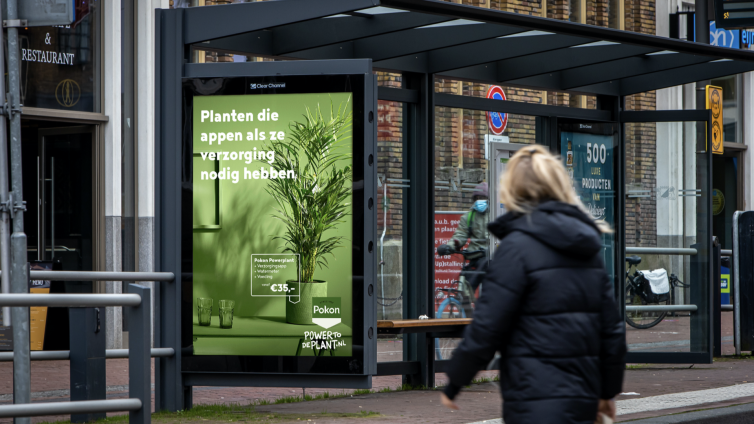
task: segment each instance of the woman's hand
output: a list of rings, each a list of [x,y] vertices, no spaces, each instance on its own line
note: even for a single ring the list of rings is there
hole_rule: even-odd
[[[598,407],[598,417],[600,412],[605,415],[611,419],[611,420],[615,420],[616,416],[616,406],[614,400],[604,400],[600,399]]]
[[[453,400],[449,399],[445,393],[441,393],[441,401],[444,406],[450,409],[459,410],[458,406]]]

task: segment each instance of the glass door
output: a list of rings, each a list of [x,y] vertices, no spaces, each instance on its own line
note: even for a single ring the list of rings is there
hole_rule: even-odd
[[[623,192],[621,197],[622,227],[616,229],[616,235],[623,238],[623,261],[619,261],[620,294],[626,321],[626,335],[629,352],[627,361],[634,363],[711,363],[712,353],[711,335],[712,245],[712,155],[708,148],[710,111],[684,110],[680,111],[657,111],[623,112],[622,160]]]
[[[36,240],[38,261],[51,261],[59,263],[62,270],[92,270],[93,260],[92,246],[93,242],[93,184],[92,151],[93,127],[41,128],[38,133],[37,182]],[[32,220],[29,224],[34,225]]]

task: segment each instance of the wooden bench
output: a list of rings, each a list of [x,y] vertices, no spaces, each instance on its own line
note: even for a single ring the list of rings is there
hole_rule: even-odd
[[[377,320],[377,326],[378,334],[390,334],[431,333],[433,337],[460,337],[463,331],[471,322],[472,318],[461,318],[455,319],[441,318],[439,319],[416,319],[394,320]]]
[[[412,375],[417,378],[428,373],[432,375],[436,372],[445,372],[448,360],[435,360],[435,338],[461,338],[466,327],[472,322],[472,318],[464,318],[452,319],[442,318],[440,319],[417,319],[395,320],[377,320],[377,334],[390,335],[425,333],[429,336],[422,343],[426,343],[422,360],[386,362],[377,362],[377,375],[402,375],[407,376]],[[426,368],[423,372],[422,366]]]

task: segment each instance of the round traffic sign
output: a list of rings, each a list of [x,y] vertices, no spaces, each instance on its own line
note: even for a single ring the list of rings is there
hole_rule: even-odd
[[[497,135],[501,135],[507,126],[508,117],[507,113],[493,112],[486,112],[489,130],[494,134]],[[500,86],[490,86],[486,96],[488,99],[505,100],[507,99],[503,90]]]

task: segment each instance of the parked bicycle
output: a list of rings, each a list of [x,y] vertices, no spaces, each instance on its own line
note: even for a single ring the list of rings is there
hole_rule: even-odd
[[[477,250],[473,251],[463,250],[456,253],[463,255],[464,259],[464,263],[458,281],[453,282],[454,288],[437,288],[435,294],[435,298],[440,297],[440,294],[444,294],[445,298],[437,309],[436,318],[470,318],[473,314],[473,303],[477,300],[470,281],[476,276],[477,270],[472,268],[470,257],[478,256],[479,253],[487,253],[483,250]],[[439,338],[435,340],[437,359],[449,359],[452,351],[457,345],[459,339],[445,338]]]
[[[674,274],[668,275],[669,291],[667,294],[656,294],[652,292],[650,283],[642,273],[635,269],[633,275],[630,270],[641,263],[641,258],[637,256],[626,257],[629,268],[626,272],[626,306],[666,305],[670,305],[674,304],[674,289],[678,287],[689,287],[689,285],[684,283]],[[647,329],[657,325],[663,320],[668,313],[667,311],[630,311],[626,310],[626,322],[631,326],[638,329]]]

